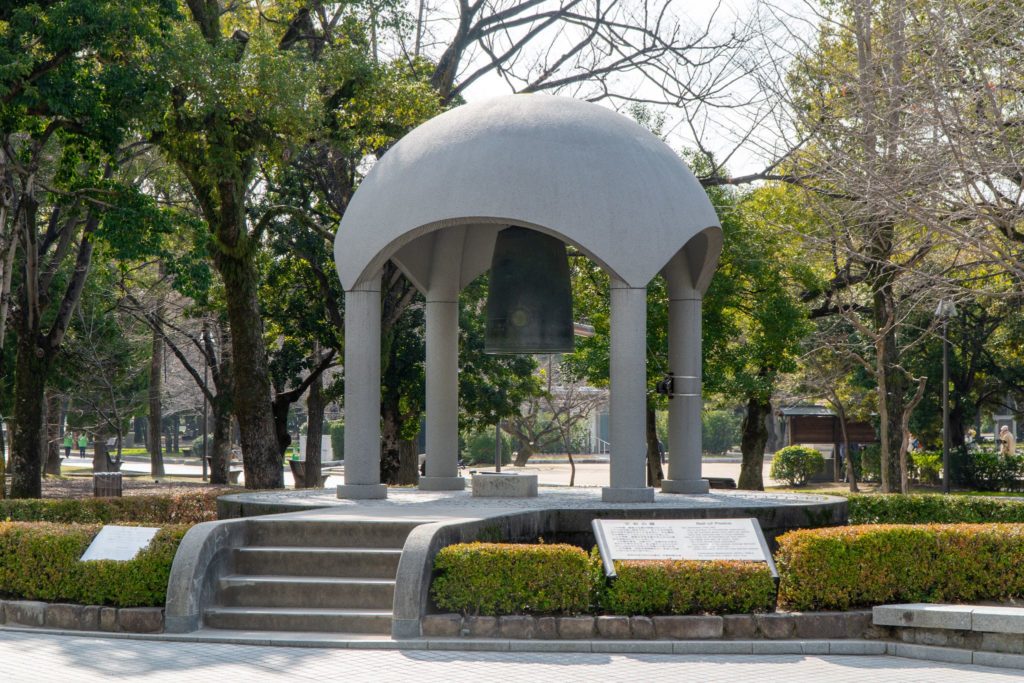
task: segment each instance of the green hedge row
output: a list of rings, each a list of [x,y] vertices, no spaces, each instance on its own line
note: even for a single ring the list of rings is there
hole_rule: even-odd
[[[493,543],[473,543],[447,546],[438,553],[434,567],[441,574],[435,578],[432,589],[435,602],[443,609],[467,613],[490,615],[525,613],[579,613],[587,611],[591,603],[594,580],[592,561],[582,549],[566,544],[534,545]]]
[[[868,494],[848,496],[849,520],[851,524],[915,524],[938,523],[978,523],[1003,522],[1024,523],[1024,501],[1008,500],[992,497],[949,495]]]
[[[602,605],[609,613],[626,615],[711,614],[765,612],[774,610],[776,599],[775,583],[766,564],[756,562],[714,561],[669,561],[647,562],[625,561],[616,563],[616,577],[604,593]]]
[[[441,550],[435,561],[436,576],[432,586],[432,594],[438,607],[444,610],[480,615],[582,613],[645,614],[733,613],[772,610],[775,598],[774,582],[766,566],[759,563],[720,562],[616,562],[617,577],[607,584],[597,552],[589,554],[572,545],[471,543],[452,545]]]
[[[146,550],[130,561],[78,561],[102,526],[72,524],[0,522],[0,595],[8,599],[24,599],[122,607],[164,606],[168,579],[175,553],[188,525],[164,526]]]
[[[169,524],[193,524],[217,519],[216,498],[227,493],[230,489],[217,488],[184,492],[171,495],[146,495],[110,498],[62,499],[12,499],[0,500],[0,520],[27,522],[37,521],[88,524],[122,522],[156,525]]]
[[[778,538],[779,550],[776,560],[780,575],[779,606],[793,610],[839,610],[880,604],[910,602],[961,602],[1024,597],[1024,524],[953,525],[924,525],[867,525],[793,531]]]

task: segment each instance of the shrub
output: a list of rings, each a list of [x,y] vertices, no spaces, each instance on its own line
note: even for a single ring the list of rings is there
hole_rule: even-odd
[[[713,410],[702,413],[702,441],[704,450],[713,454],[723,454],[740,441],[739,433],[741,418],[732,411],[724,410]]]
[[[529,613],[541,614],[585,612],[591,601],[593,575],[590,557],[580,548],[564,544],[546,544],[536,545],[492,543],[469,543],[444,547],[435,558],[435,570],[441,573],[433,580],[432,595],[439,608],[470,614],[495,615]]]
[[[0,522],[0,593],[6,598],[57,601],[94,605],[110,605],[120,607],[161,606],[165,603],[168,578],[176,550],[188,526],[178,525],[161,528],[148,548],[131,561],[100,561],[80,562],[79,559],[100,529],[100,525],[61,525],[45,522],[38,523]]]
[[[824,458],[817,450],[803,446],[788,446],[776,452],[773,459],[770,474],[773,479],[782,480],[793,486],[802,486],[815,474],[824,467]]]
[[[470,435],[465,442],[466,454],[465,458],[468,464],[493,465],[495,453],[495,441],[494,430],[490,429]],[[502,434],[502,464],[510,464],[512,450],[511,441]]]
[[[216,488],[165,495],[151,495],[110,498],[63,499],[12,499],[0,500],[0,520],[31,522],[39,521],[88,524],[97,523],[130,522],[155,525],[166,524],[193,524],[217,519],[216,498],[231,489]]]
[[[844,609],[896,602],[967,602],[981,600],[1004,600],[1024,596],[1024,524],[961,525],[871,525],[799,530],[780,536],[777,562],[780,574],[779,605],[792,610]]]
[[[968,485],[979,490],[991,491],[1008,490],[1021,490],[1024,478],[1024,457],[1017,455],[1002,455],[997,452],[988,450],[977,450],[969,454],[964,464],[964,474]]]
[[[329,432],[333,458],[335,460],[340,460],[344,459],[344,421],[334,421],[329,423]]]
[[[939,481],[942,468],[942,452],[912,452],[910,455],[914,471],[919,482],[927,484],[935,484]]]
[[[606,591],[602,602],[605,609],[614,614],[636,615],[647,614],[742,613],[770,611],[774,609],[776,596],[774,581],[766,564],[757,562],[713,561],[669,561],[647,562],[621,561],[616,563],[617,577]]]
[[[1024,501],[975,496],[939,495],[870,494],[866,495],[848,495],[849,520],[851,524],[896,524],[1024,522]]]

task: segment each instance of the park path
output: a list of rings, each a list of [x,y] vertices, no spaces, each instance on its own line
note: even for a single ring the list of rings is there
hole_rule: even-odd
[[[738,655],[635,655],[551,653],[509,653],[325,649],[135,640],[65,636],[0,629],[0,680],[10,683],[118,681],[191,683],[205,681],[344,681],[348,683],[392,681],[475,683],[484,680],[515,682],[556,681],[641,681],[648,683],[695,681],[731,683],[784,681],[793,682],[859,683],[869,680],[891,682],[956,683],[1020,681],[1020,672],[978,666],[958,665],[881,656]]]

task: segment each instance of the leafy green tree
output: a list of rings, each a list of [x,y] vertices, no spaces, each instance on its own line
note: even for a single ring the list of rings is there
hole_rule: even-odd
[[[3,4],[0,15],[0,135],[5,194],[11,208],[0,211],[4,293],[17,291],[10,314],[17,337],[12,474],[12,496],[39,497],[41,490],[43,399],[45,387],[85,284],[95,245],[103,241],[115,258],[153,249],[170,224],[154,202],[117,171],[129,152],[128,133],[150,110],[162,86],[160,75],[143,56],[161,45],[175,6],[165,0],[131,0],[127,2],[70,0],[42,4],[18,1]],[[12,272],[15,276],[10,290],[5,286]]]
[[[800,342],[810,331],[807,308],[799,301],[799,280],[810,276],[802,267],[800,255],[791,245],[786,226],[807,219],[794,197],[784,186],[771,186],[758,189],[740,198],[731,189],[715,188],[708,189],[721,219],[724,236],[724,245],[719,267],[703,300],[704,324],[704,376],[707,393],[721,395],[726,402],[740,400],[746,404],[741,429],[742,464],[738,487],[745,489],[763,490],[763,457],[768,435],[766,421],[772,414],[772,398],[783,375],[796,370]]]

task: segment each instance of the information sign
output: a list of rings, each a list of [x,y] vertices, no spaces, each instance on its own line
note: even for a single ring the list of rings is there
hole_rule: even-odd
[[[107,525],[102,528],[80,559],[80,561],[107,560],[127,561],[133,559],[144,549],[149,545],[160,528]]]
[[[653,520],[612,520],[594,519],[592,524],[607,576],[615,576],[614,560],[741,560],[767,562],[774,577],[778,575],[757,518],[739,519]]]

